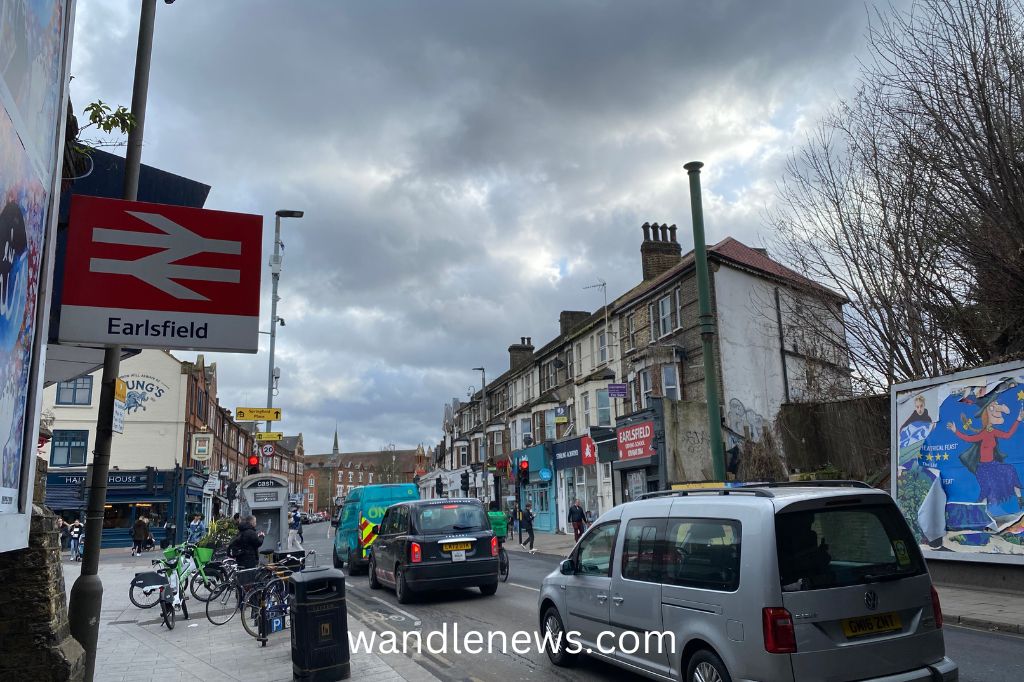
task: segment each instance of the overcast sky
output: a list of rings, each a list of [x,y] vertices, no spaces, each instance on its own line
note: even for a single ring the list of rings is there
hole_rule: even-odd
[[[762,220],[785,160],[822,112],[851,90],[869,14],[864,4],[815,0],[646,2],[377,2],[237,0],[180,0],[158,5],[143,162],[212,185],[207,208],[263,214],[266,250],[272,248],[273,212],[281,208],[305,210],[305,219],[285,221],[278,355],[285,432],[303,432],[307,453],[328,452],[337,420],[343,451],[433,444],[440,438],[443,404],[480,382],[472,367],[483,365],[492,378],[508,369],[507,345],[529,335],[538,347],[556,336],[559,310],[600,308],[600,289],[583,290],[604,277],[610,299],[639,282],[642,222],[677,223],[685,252],[693,247],[684,162],[701,159],[708,244],[730,235],[754,246],[771,245]],[[137,2],[89,0],[78,2],[70,91],[78,115],[91,100],[130,105],[138,23]],[[264,404],[267,368],[266,336],[259,355],[214,354],[223,406]],[[264,319],[269,321],[269,276],[265,273]]]

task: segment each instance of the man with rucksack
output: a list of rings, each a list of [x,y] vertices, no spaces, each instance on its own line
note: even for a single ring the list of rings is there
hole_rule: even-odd
[[[235,558],[240,569],[248,569],[255,568],[259,561],[259,549],[263,542],[265,534],[256,530],[256,516],[249,516],[241,519],[239,523],[239,532],[229,545],[229,554]]]

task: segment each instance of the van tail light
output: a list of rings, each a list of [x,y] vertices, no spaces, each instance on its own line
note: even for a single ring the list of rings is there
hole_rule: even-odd
[[[763,623],[763,634],[765,650],[769,653],[782,654],[796,653],[797,649],[794,625],[791,615],[787,609],[779,607],[770,607],[762,609]]]
[[[422,551],[421,547],[419,543],[414,542],[410,544],[410,561],[413,563],[418,563],[422,562]]]
[[[494,557],[498,556],[499,552],[499,544],[497,536],[491,538],[491,556]]]
[[[943,626],[943,616],[939,596],[933,585],[930,589],[931,593],[931,598],[934,617],[937,629],[941,629]]]

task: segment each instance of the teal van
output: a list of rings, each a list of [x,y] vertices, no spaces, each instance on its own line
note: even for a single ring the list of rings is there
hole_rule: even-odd
[[[368,556],[366,550],[372,543],[375,538],[372,529],[379,524],[387,508],[396,503],[419,499],[419,491],[417,485],[411,484],[386,484],[362,486],[350,490],[339,512],[333,550],[333,564],[337,569],[348,563],[349,574],[360,572],[368,566]]]

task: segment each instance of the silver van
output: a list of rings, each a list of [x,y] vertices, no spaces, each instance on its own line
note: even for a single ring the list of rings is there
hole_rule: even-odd
[[[569,666],[583,653],[652,678],[699,682],[884,680],[888,682],[958,680],[958,666],[945,656],[940,605],[918,545],[890,495],[857,482],[830,481],[710,490],[664,491],[615,508],[600,517],[557,570],[544,580],[539,597],[539,622],[549,658],[556,665]]]

